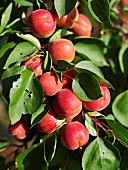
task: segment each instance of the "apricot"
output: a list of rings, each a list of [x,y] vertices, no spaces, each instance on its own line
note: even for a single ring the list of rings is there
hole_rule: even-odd
[[[22,121],[18,121],[18,122],[12,125],[10,124],[8,127],[8,131],[11,135],[16,137],[17,139],[21,140],[26,138],[27,134],[29,129],[26,123]]]
[[[32,69],[34,72],[36,77],[40,76],[41,75],[42,75],[43,70],[42,66],[43,68],[43,61],[40,57],[34,56],[31,57],[21,63],[22,65],[32,68]]]
[[[75,8],[67,15],[74,21],[72,22],[76,22],[78,19],[79,13],[77,8]]]
[[[87,110],[94,111],[100,111],[104,109],[109,105],[111,96],[109,91],[107,87],[103,86],[101,86],[100,89],[101,89],[101,93],[103,96],[98,99],[92,101],[86,102],[88,101],[83,101],[83,107],[87,109]]]
[[[56,28],[56,23],[55,19],[52,14],[48,11],[44,9],[39,9],[34,11],[29,15],[28,20],[28,25],[30,29],[30,30],[36,37],[41,38],[46,38],[52,35]]]
[[[73,91],[67,88],[65,88],[63,89],[57,93],[53,101],[53,106],[55,110],[58,115],[59,116],[63,118],[71,118],[76,116],[81,112],[82,108],[82,104],[81,100],[78,99],[73,92]]]
[[[59,92],[62,88],[62,84],[56,74],[52,72],[45,72],[44,74],[39,77],[40,82],[43,88],[45,95],[50,96],[52,96]]]
[[[75,55],[75,48],[73,44],[70,40],[62,38],[60,39],[59,39],[49,44],[48,50],[51,55],[51,59],[52,58],[54,63],[57,63],[57,61],[62,60],[69,62],[70,62],[74,59]]]
[[[65,125],[62,129],[60,133],[60,138],[63,145],[70,150],[74,150],[79,148],[80,147],[84,146],[88,143],[89,139],[89,133],[86,127],[81,123],[76,121],[77,122],[71,122]]]
[[[37,127],[41,133],[50,133],[56,130],[56,125],[57,115],[53,109],[51,109],[43,118],[40,122],[36,124]]]
[[[91,35],[92,25],[88,17],[82,14],[79,14],[78,19],[75,23],[74,21],[74,25],[72,29],[73,33],[78,36],[90,36]]]
[[[73,68],[72,68],[70,69],[69,69],[62,73],[62,79],[63,87],[71,87],[72,85],[73,78],[79,73]]]
[[[128,6],[128,0],[121,0],[121,3],[123,7],[124,7]]]

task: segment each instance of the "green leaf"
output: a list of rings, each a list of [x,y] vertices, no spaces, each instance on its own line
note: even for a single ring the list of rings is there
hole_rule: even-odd
[[[128,54],[128,42],[124,43],[126,44],[123,44],[119,52],[119,62],[122,73],[123,72],[125,76],[128,75],[128,69],[127,65],[128,61],[128,56],[127,58]]]
[[[50,163],[54,157],[55,155],[57,144],[57,136],[55,135],[53,135],[45,141],[44,146],[44,156],[47,163]]]
[[[9,28],[16,24],[16,23],[20,21],[20,18],[18,18],[16,19],[7,25],[6,28]]]
[[[128,104],[127,106],[128,100],[128,91],[126,91],[121,93],[115,98],[115,99],[112,105],[112,110],[114,115],[119,122],[126,127],[128,127]]]
[[[60,163],[64,163],[67,157],[68,153],[68,149],[67,149],[61,144],[57,147],[55,155],[51,161],[50,164],[50,166],[54,166],[60,164]]]
[[[43,68],[45,72],[46,71],[47,72],[48,70],[49,72],[52,66],[52,59],[47,51],[46,56],[44,60],[44,64]]]
[[[105,23],[108,22],[110,22],[110,12],[109,1],[107,0],[88,0],[88,7],[92,15],[97,21]]]
[[[39,49],[40,49],[41,45],[38,39],[32,35],[30,34],[21,34],[17,33],[17,36],[21,38],[30,42]]]
[[[38,170],[42,170],[45,165],[46,167],[46,163],[43,157],[43,146],[42,144],[38,145],[37,146],[36,144],[32,146],[20,153],[16,158],[16,166],[18,170],[33,170],[37,169]]]
[[[64,68],[66,71],[67,68],[70,69],[74,67],[73,65],[66,61],[62,60],[58,60],[57,64],[59,68],[58,70],[61,69],[63,70]]]
[[[22,71],[26,69],[26,67],[23,67],[18,66],[9,68],[5,71],[4,72],[2,78],[2,83],[3,91],[2,92],[6,100],[9,100],[9,94],[10,90],[12,87],[13,81],[15,81],[19,78]]]
[[[54,33],[51,37],[49,42],[52,42],[56,40],[61,38],[62,37],[69,35],[72,35],[74,33],[66,29],[60,29]]]
[[[82,40],[84,39],[78,41],[75,45],[76,52],[80,53],[81,54],[86,55],[92,62],[101,67],[106,66],[108,65],[105,58],[103,51],[103,46],[101,46],[101,42],[99,43],[100,42],[95,39],[94,38],[94,42],[92,38],[90,39],[85,40],[87,39]]]
[[[111,120],[109,120],[108,118],[106,119],[109,126],[113,131],[116,137],[119,141],[120,142],[127,147],[128,147],[128,130],[123,127],[122,125],[115,121]]]
[[[0,27],[0,32],[1,34],[8,23],[9,22],[12,10],[12,3],[10,3],[8,7],[6,9],[2,15]]]
[[[64,16],[72,11],[76,4],[77,0],[71,0],[73,1],[67,0],[61,0],[57,1],[59,0],[54,0],[54,5],[57,12],[59,16],[59,18],[63,17]]]
[[[33,6],[33,3],[29,1],[25,0],[14,0],[15,2],[23,6],[27,6],[25,7],[29,6],[27,7],[32,6]]]
[[[12,48],[16,45],[14,42],[9,42],[11,43],[8,43],[2,46],[2,48],[0,50],[0,60],[2,57],[6,52],[7,51]]]
[[[37,51],[37,47],[32,44],[33,43],[27,42],[22,42],[18,44],[10,54],[8,58],[4,67],[4,69],[7,69],[11,64],[15,63],[20,60],[26,56],[30,55]]]
[[[93,170],[117,170],[118,166],[119,168],[120,162],[118,158],[113,151],[112,151],[106,147],[102,139],[98,137],[88,145],[84,152],[82,159],[82,164],[83,170],[88,170],[86,169]]]
[[[41,85],[38,79],[33,76],[33,72],[29,69],[25,69],[25,70],[21,72],[21,76],[20,77],[17,81],[13,82],[13,86],[10,91],[10,97],[9,114],[11,122],[11,124],[13,124],[20,120],[22,114],[31,114],[37,111],[37,110],[40,106],[42,104],[43,96],[43,90]]]
[[[0,151],[4,150],[5,149],[9,146],[10,143],[6,141],[2,140],[0,140]]]
[[[83,61],[79,62],[79,63],[75,65],[75,69],[79,72],[87,73],[92,75],[98,80],[100,84],[108,87],[109,88],[113,88],[113,87],[104,77],[104,76],[101,71],[99,67],[95,64],[89,61]]]
[[[87,130],[88,128],[89,134],[91,134],[93,136],[97,136],[96,129],[94,123],[90,117],[86,114],[85,115],[85,123]]]
[[[79,73],[73,80],[72,84],[72,88],[74,92],[77,97],[84,101],[89,101],[97,99],[101,97],[102,97],[99,83],[98,82],[95,78],[95,77],[90,74],[83,73]],[[91,83],[91,87],[90,85]]]
[[[33,126],[40,121],[41,121],[48,111],[49,111],[50,107],[48,105],[44,104],[42,104],[38,109],[37,111],[32,114],[31,121],[31,128]]]

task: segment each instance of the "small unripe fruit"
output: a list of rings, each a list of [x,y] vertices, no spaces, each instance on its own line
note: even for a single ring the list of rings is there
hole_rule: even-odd
[[[54,99],[53,104],[55,110],[58,115],[59,116],[63,118],[71,118],[76,116],[81,112],[82,108],[82,104],[81,100],[78,99],[73,92],[73,91],[67,88],[65,88],[63,89],[57,93]]]
[[[56,22],[52,14],[48,11],[44,9],[39,9],[34,11],[29,15],[28,20],[28,25],[30,29],[30,30],[33,34],[39,38],[46,38],[52,35],[56,28]]]
[[[21,63],[22,65],[32,68],[32,69],[34,72],[36,77],[40,76],[41,75],[42,75],[43,68],[42,70],[43,65],[43,61],[40,57],[34,56],[31,57]]]
[[[50,133],[56,130],[56,127],[57,115],[53,109],[51,109],[43,118],[40,122],[36,124],[37,127],[41,133]]]
[[[64,72],[63,71],[62,78],[63,87],[72,87],[72,84],[73,78],[79,73],[73,68],[68,70]]]
[[[20,121],[12,125],[10,124],[8,127],[8,131],[11,135],[16,137],[17,139],[21,140],[26,138],[27,134],[29,129],[26,123],[22,121]]]
[[[75,48],[72,42],[66,39],[62,38],[60,39],[59,39],[49,44],[48,50],[51,55],[52,58],[54,63],[57,63],[57,61],[62,60],[69,62],[70,62],[74,59],[75,55]]]
[[[110,93],[107,87],[103,86],[101,86],[100,89],[101,89],[101,93],[103,96],[98,99],[92,101],[86,102],[87,101],[83,101],[83,104],[84,108],[88,109],[86,110],[95,111],[100,111],[104,109],[109,105],[111,96],[110,97]]]
[[[88,143],[89,137],[89,133],[87,129],[84,125],[79,122],[71,122],[67,124],[62,128],[62,129],[60,133],[60,136],[62,144],[67,148],[71,150],[74,150],[79,148],[80,147],[84,146]]]
[[[52,72],[47,72],[45,73],[39,77],[40,82],[43,88],[45,95],[50,96],[52,96],[59,92],[62,88],[62,84],[56,74]]]
[[[79,14],[77,22],[74,22],[74,27],[73,25],[72,31],[73,31],[75,35],[80,36],[90,36],[91,35],[92,25],[88,17],[82,14]]]

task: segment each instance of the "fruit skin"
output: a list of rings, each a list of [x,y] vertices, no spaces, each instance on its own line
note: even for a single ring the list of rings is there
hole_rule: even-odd
[[[60,39],[59,39],[49,44],[48,50],[51,55],[52,58],[54,63],[57,63],[58,60],[63,60],[69,62],[70,62],[74,59],[75,55],[75,48],[72,42],[69,40],[62,38]]]
[[[88,102],[84,101],[83,102],[83,107],[87,109],[87,110],[94,111],[100,111],[104,109],[109,105],[111,97],[110,93],[107,87],[103,86],[100,87],[101,91],[101,92],[103,96],[98,99],[91,101]]]
[[[71,118],[76,116],[81,112],[82,108],[82,104],[81,100],[78,99],[73,92],[73,91],[67,88],[65,88],[63,89],[57,93],[55,97],[53,102],[53,106],[55,110],[58,115],[59,116],[63,118]]]
[[[30,29],[30,30],[36,37],[41,38],[46,38],[52,35],[56,28],[56,22],[52,14],[48,11],[44,9],[39,9],[34,11],[29,15],[28,20],[28,25]]]
[[[73,20],[69,17],[71,16],[66,15],[59,19],[59,17],[56,11],[54,9],[53,14],[53,15],[55,19],[58,26],[64,28],[68,29],[72,28],[74,23],[73,24]]]
[[[22,121],[18,121],[18,122],[12,125],[10,124],[8,127],[8,131],[11,135],[16,137],[17,139],[21,140],[26,138],[27,134],[29,129],[26,123]]]
[[[79,148],[80,147],[84,146],[88,143],[89,139],[89,133],[87,129],[82,123],[78,122],[71,122],[67,124],[62,128],[62,129],[60,133],[60,138],[63,145],[67,148],[71,150],[74,150]]]
[[[59,92],[62,88],[62,84],[56,74],[52,72],[45,72],[44,74],[39,77],[40,82],[43,88],[45,95],[50,96],[52,96]]]
[[[82,14],[79,14],[78,19],[75,23],[74,21],[74,25],[72,29],[73,33],[78,36],[90,36],[91,35],[92,25],[88,17]]]
[[[53,109],[51,109],[43,118],[40,122],[36,124],[37,127],[41,133],[50,133],[56,130],[56,125],[57,115]]]
[[[34,72],[36,77],[40,76],[41,74],[42,76],[43,69],[42,69],[44,61],[43,63],[43,61],[40,57],[34,56],[31,57],[21,63],[21,65],[22,65],[32,68],[32,69]]]
[[[78,19],[79,13],[77,8],[75,8],[67,15],[74,21],[72,22],[76,22]]]
[[[128,0],[121,0],[121,3],[123,7],[124,7],[128,6]]]
[[[70,69],[69,69],[64,72],[63,71],[62,78],[63,87],[71,87],[72,85],[73,78],[79,73],[73,68],[72,68]]]

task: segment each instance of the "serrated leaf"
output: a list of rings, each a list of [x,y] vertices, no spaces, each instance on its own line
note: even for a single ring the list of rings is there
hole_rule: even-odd
[[[26,56],[30,55],[37,51],[37,47],[32,44],[33,43],[27,42],[22,42],[18,44],[10,54],[8,58],[4,67],[4,69],[7,69],[10,65],[15,63],[20,60]]]
[[[103,74],[100,69],[97,65],[89,61],[83,61],[79,62],[79,63],[75,65],[75,69],[79,72],[88,73],[92,75],[98,80],[100,84],[108,87],[109,88],[113,88],[113,86],[105,79]]]
[[[36,144],[32,146],[20,153],[16,158],[16,166],[18,170],[28,170],[28,169],[33,170],[37,169],[37,166],[39,170],[42,170],[45,165],[46,167],[46,163],[43,157],[43,150],[44,152],[43,146],[42,144],[38,145],[37,146]]]
[[[120,50],[119,53],[119,62],[121,70],[124,74],[125,76],[128,75],[128,70],[127,65],[128,59],[127,55],[128,57],[128,42],[126,42],[126,43],[122,45]]]
[[[60,18],[66,15],[72,11],[76,4],[77,0],[71,0],[73,1],[67,0],[61,0],[57,1],[59,0],[54,0],[54,5],[57,12],[59,16],[59,18]]]
[[[85,123],[87,130],[88,128],[89,134],[91,134],[93,136],[97,136],[96,129],[94,123],[90,117],[86,114],[85,115]]]
[[[80,53],[81,54],[86,55],[92,62],[101,67],[106,66],[108,65],[105,58],[103,51],[103,44],[102,47],[100,42],[95,39],[93,41],[92,37],[91,39],[86,39],[88,40],[84,39],[84,40],[82,39],[78,41],[75,45],[75,48],[76,52]]]
[[[14,0],[15,2],[23,6],[29,6],[27,7],[32,6],[33,6],[33,3],[29,1],[25,0]]]
[[[11,124],[13,124],[20,120],[22,114],[31,114],[37,111],[37,110],[40,106],[42,104],[43,96],[43,92],[42,87],[38,79],[33,76],[33,72],[30,70],[26,68],[25,70],[21,72],[21,76],[20,77],[17,81],[13,82],[13,86],[10,91],[10,97],[9,114],[11,122]]]
[[[73,34],[74,33],[66,29],[60,29],[54,33],[51,37],[49,42],[53,42],[54,41],[61,38],[62,37]]]
[[[128,103],[128,91],[124,91],[126,92],[123,92],[119,94],[118,95],[115,99],[112,105],[112,110],[115,117],[120,123],[126,127],[128,127],[128,105],[125,103]]]
[[[50,107],[48,105],[44,104],[42,104],[35,113],[32,114],[31,121],[31,128],[33,126],[40,121],[41,121],[48,111],[49,111]]]
[[[9,22],[12,10],[12,3],[10,3],[8,7],[6,9],[2,15],[0,27],[0,32],[1,34],[8,23]]]
[[[7,51],[8,50],[12,48],[17,44],[13,42],[9,42],[11,43],[8,43],[2,46],[2,48],[0,50],[0,60],[2,57]]]
[[[110,12],[109,1],[107,0],[88,0],[88,7],[91,13],[96,20],[100,22],[107,23],[105,22],[110,22]]]
[[[100,170],[98,169],[103,170],[117,170],[118,166],[119,168],[120,162],[120,161],[113,151],[112,151],[106,147],[102,139],[98,137],[88,145],[84,152],[82,159],[82,164],[83,170],[88,170],[86,169],[93,170]]]
[[[89,101],[97,99],[101,97],[102,97],[99,83],[98,82],[95,78],[95,77],[89,74],[83,73],[79,73],[73,80],[72,84],[72,88],[76,96],[80,99],[84,101]],[[91,87],[90,85],[91,83]]]
[[[40,49],[41,45],[38,39],[32,35],[30,34],[21,34],[17,33],[17,36],[32,43],[34,45],[39,49]]]

